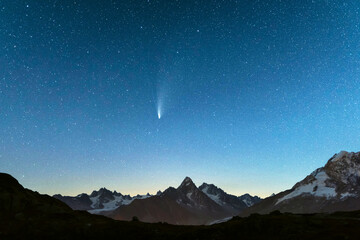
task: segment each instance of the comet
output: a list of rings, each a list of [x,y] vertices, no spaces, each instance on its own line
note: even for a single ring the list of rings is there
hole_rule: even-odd
[[[157,88],[157,95],[156,106],[157,116],[159,120],[160,120],[163,114],[164,108],[164,101],[166,97],[166,91],[167,93],[166,84],[163,83],[165,82],[160,82],[159,80]]]
[[[180,87],[178,86],[182,79],[179,75],[176,70],[172,69],[175,68],[171,66],[169,70],[163,69],[160,70],[157,77],[156,96],[156,110],[157,118],[160,120],[163,116],[165,112],[166,114],[168,110],[171,109],[176,101],[176,92]]]
[[[161,110],[159,108],[157,114],[158,115],[158,119],[162,118],[161,117]]]
[[[162,115],[162,98],[158,97],[157,104],[156,109],[157,107],[157,115],[158,119],[160,119]]]

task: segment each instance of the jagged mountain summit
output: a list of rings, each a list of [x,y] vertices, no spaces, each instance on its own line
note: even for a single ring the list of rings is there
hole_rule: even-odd
[[[302,213],[327,212],[360,210],[360,152],[355,153],[351,152],[342,151],[329,159],[325,166],[317,169],[301,181],[295,184],[292,189],[280,193],[265,199],[261,202],[243,211],[241,215],[247,215],[253,213],[268,213],[275,210],[279,210],[283,212]]]
[[[248,206],[246,207],[249,207],[261,201],[263,199],[257,196],[252,196],[249,194],[244,194],[244,195],[237,197],[241,200]]]
[[[184,204],[188,206],[201,208],[206,207],[204,206],[209,207],[218,208],[211,199],[199,189],[196,186],[193,182],[189,177],[186,177],[181,184],[176,190],[174,193],[176,193],[176,201],[180,204]],[[170,193],[169,196],[171,195]]]
[[[58,194],[54,195],[53,197],[58,199],[64,202],[74,210],[87,210],[91,213],[97,213],[105,211],[111,211],[117,208],[122,205],[126,205],[130,204],[133,200],[138,199],[143,199],[153,196],[149,194],[143,195],[137,195],[132,197],[129,195],[123,195],[115,191],[112,192],[106,188],[102,188],[97,191],[94,191],[89,195],[85,193],[80,194],[75,197],[65,196]]]
[[[173,224],[190,225],[196,225],[207,224],[216,220],[224,218],[234,214],[228,212],[228,210],[219,205],[196,187],[192,180],[188,177],[186,177],[177,189],[170,187],[160,194],[149,198],[140,200],[141,199],[134,200],[130,205],[122,205],[114,211],[105,215],[118,220],[130,220],[133,216],[137,216],[141,221],[148,222],[165,222]]]
[[[253,205],[261,200],[260,198],[256,196],[252,197],[251,195],[247,194],[238,197],[230,194],[228,194],[221,189],[212,184],[203,183],[199,188],[202,191],[209,197],[214,201],[219,204],[219,205],[229,209],[229,211],[234,212],[239,212],[243,209]]]

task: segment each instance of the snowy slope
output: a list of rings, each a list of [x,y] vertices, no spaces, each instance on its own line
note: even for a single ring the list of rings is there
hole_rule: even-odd
[[[303,213],[327,212],[360,210],[360,152],[355,153],[351,152],[342,151],[330,158],[324,166],[315,170],[301,181],[297,183],[290,189],[265,199],[261,202],[243,211],[240,215],[246,216],[252,213],[268,213],[275,210],[279,210],[283,212]]]

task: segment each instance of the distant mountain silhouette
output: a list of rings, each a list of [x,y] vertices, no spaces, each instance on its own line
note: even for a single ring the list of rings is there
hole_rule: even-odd
[[[105,188],[102,188],[97,191],[93,191],[90,195],[83,193],[74,197],[64,196],[58,194],[53,196],[69,205],[73,210],[86,210],[91,213],[104,215],[116,219],[127,220],[131,220],[133,216],[139,217],[141,221],[154,222],[167,222],[175,224],[202,224],[209,223],[236,215],[242,210],[262,200],[258,197],[247,194],[237,197],[226,193],[221,189],[212,184],[203,183],[198,189],[190,178],[186,177],[182,183],[177,189],[170,187],[163,192],[159,191],[153,196],[149,194],[145,195],[137,195],[133,197],[116,192],[112,192]],[[176,212],[176,216],[169,213],[170,207],[172,212]]]

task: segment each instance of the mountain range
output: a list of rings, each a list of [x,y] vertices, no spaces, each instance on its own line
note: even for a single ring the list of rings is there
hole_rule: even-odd
[[[151,196],[150,194],[144,195],[137,195],[132,197],[129,195],[123,195],[115,191],[112,192],[106,188],[102,188],[97,191],[93,191],[90,195],[83,193],[78,195],[74,197],[70,196],[63,196],[59,194],[54,195],[53,197],[62,201],[75,210],[87,210],[91,213],[96,213],[104,211],[109,211],[114,210],[121,205],[126,205],[130,204],[133,200],[138,199],[143,199],[147,198]]]
[[[104,215],[119,220],[130,220],[136,215],[141,221],[150,222],[166,222],[174,224],[208,224],[222,221],[235,215],[248,216],[254,213],[266,214],[275,211],[304,214],[305,213],[330,213],[338,211],[351,211],[360,209],[360,153],[342,151],[332,156],[323,167],[317,169],[289,189],[264,199],[246,194],[238,197],[226,193],[221,189],[212,184],[204,183],[198,187],[187,176],[178,188],[170,187],[163,192],[159,192],[155,195],[138,195],[133,197],[110,191],[104,188],[89,194],[81,194],[75,197],[57,195],[53,196],[67,204],[74,210],[86,210],[92,213]]]
[[[21,186],[16,179],[6,173],[0,173],[0,239],[105,239],[112,239],[123,238],[128,240],[151,239],[179,239],[197,239],[201,240],[214,239],[268,239],[315,239],[319,240],[340,239],[358,239],[360,232],[359,227],[360,211],[346,212],[340,212],[332,214],[295,214],[275,212],[265,215],[253,214],[246,218],[234,217],[229,221],[209,226],[182,226],[160,223],[145,223],[138,221],[118,221],[102,216],[72,209],[64,203],[55,198],[32,191]],[[189,180],[175,192],[181,196],[183,191],[195,190]],[[199,200],[204,199],[202,193],[198,192],[193,197]],[[136,199],[132,202],[145,201],[151,198],[147,198],[143,200]]]
[[[94,191],[89,195],[83,193],[75,197],[56,195],[52,196],[64,202],[75,210],[86,210],[91,213],[104,215],[119,220],[131,220],[134,216],[138,217],[141,221],[150,222],[163,222],[186,225],[207,224],[239,214],[242,210],[262,200],[259,197],[246,194],[239,197],[228,194],[221,189],[212,184],[203,183],[198,189],[190,178],[186,177],[177,189],[170,187],[163,192],[159,191],[156,195],[139,195],[132,197],[128,195],[123,195],[115,191],[112,192],[103,187],[98,191]]]

